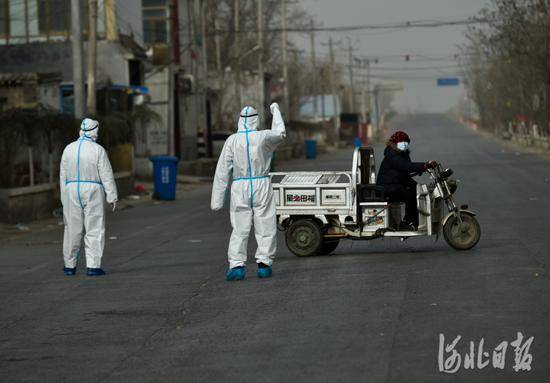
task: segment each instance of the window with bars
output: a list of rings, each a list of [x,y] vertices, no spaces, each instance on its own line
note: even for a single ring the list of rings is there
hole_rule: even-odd
[[[0,36],[10,42],[28,42],[29,38],[33,38],[47,36],[64,36],[69,34],[70,28],[70,0],[0,0]],[[87,0],[80,0],[82,4],[83,20],[87,12]]]
[[[7,0],[4,0],[0,1],[0,36],[4,37],[8,35],[9,35],[9,9],[8,5],[9,5]]]
[[[144,35],[144,42],[148,44],[160,44],[168,42],[168,29],[169,15],[168,0],[142,0],[142,10]]]
[[[39,33],[44,35],[59,34],[63,34],[68,32],[70,28],[70,0],[38,0],[38,25]]]

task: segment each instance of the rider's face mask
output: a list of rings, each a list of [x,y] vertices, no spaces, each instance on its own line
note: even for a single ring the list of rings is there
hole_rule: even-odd
[[[409,143],[407,142],[398,142],[397,145],[397,149],[401,151],[405,151],[409,149]]]

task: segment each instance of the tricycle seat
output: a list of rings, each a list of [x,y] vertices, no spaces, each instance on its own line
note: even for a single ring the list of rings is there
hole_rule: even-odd
[[[358,204],[362,202],[385,202],[386,200],[384,190],[382,186],[371,184],[359,184],[357,186],[358,200]]]

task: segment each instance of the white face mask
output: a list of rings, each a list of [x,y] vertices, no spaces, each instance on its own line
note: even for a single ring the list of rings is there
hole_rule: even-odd
[[[407,142],[401,142],[397,143],[397,149],[401,151],[405,151],[409,149],[409,143]]]

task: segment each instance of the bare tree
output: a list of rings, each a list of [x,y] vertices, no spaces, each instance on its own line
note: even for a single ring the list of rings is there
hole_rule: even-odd
[[[483,128],[501,130],[511,121],[518,118],[526,119],[547,130],[550,119],[549,97],[550,85],[550,2],[546,0],[493,0],[480,14],[489,21],[484,26],[470,26],[466,34],[469,42],[462,47],[461,60],[468,90],[478,107]]]
[[[233,89],[227,86],[227,73],[236,70],[237,60],[235,46],[235,0],[208,0],[206,19],[206,37],[208,53],[208,68],[219,68],[218,79],[220,92],[216,95],[217,99],[215,114],[215,118],[219,123],[217,129],[225,129],[224,123],[229,120],[223,117],[227,110],[233,110],[237,107]],[[282,76],[281,11],[281,0],[264,0],[264,7],[264,60],[266,72],[271,73],[272,85],[277,85]],[[296,116],[304,97],[312,92],[313,86],[311,82],[316,77],[311,75],[311,69],[309,57],[298,51],[295,45],[289,40],[289,88],[291,111],[291,115]],[[248,54],[241,62],[240,68],[242,72],[253,73],[257,71],[257,53],[253,51],[257,43],[256,19],[257,15],[257,1],[249,0],[240,0],[239,16],[240,20],[240,49],[241,55]],[[305,10],[294,4],[289,8],[288,21],[288,28],[295,28],[306,29],[310,24],[311,17]],[[322,68],[324,64],[320,59],[317,68]]]

